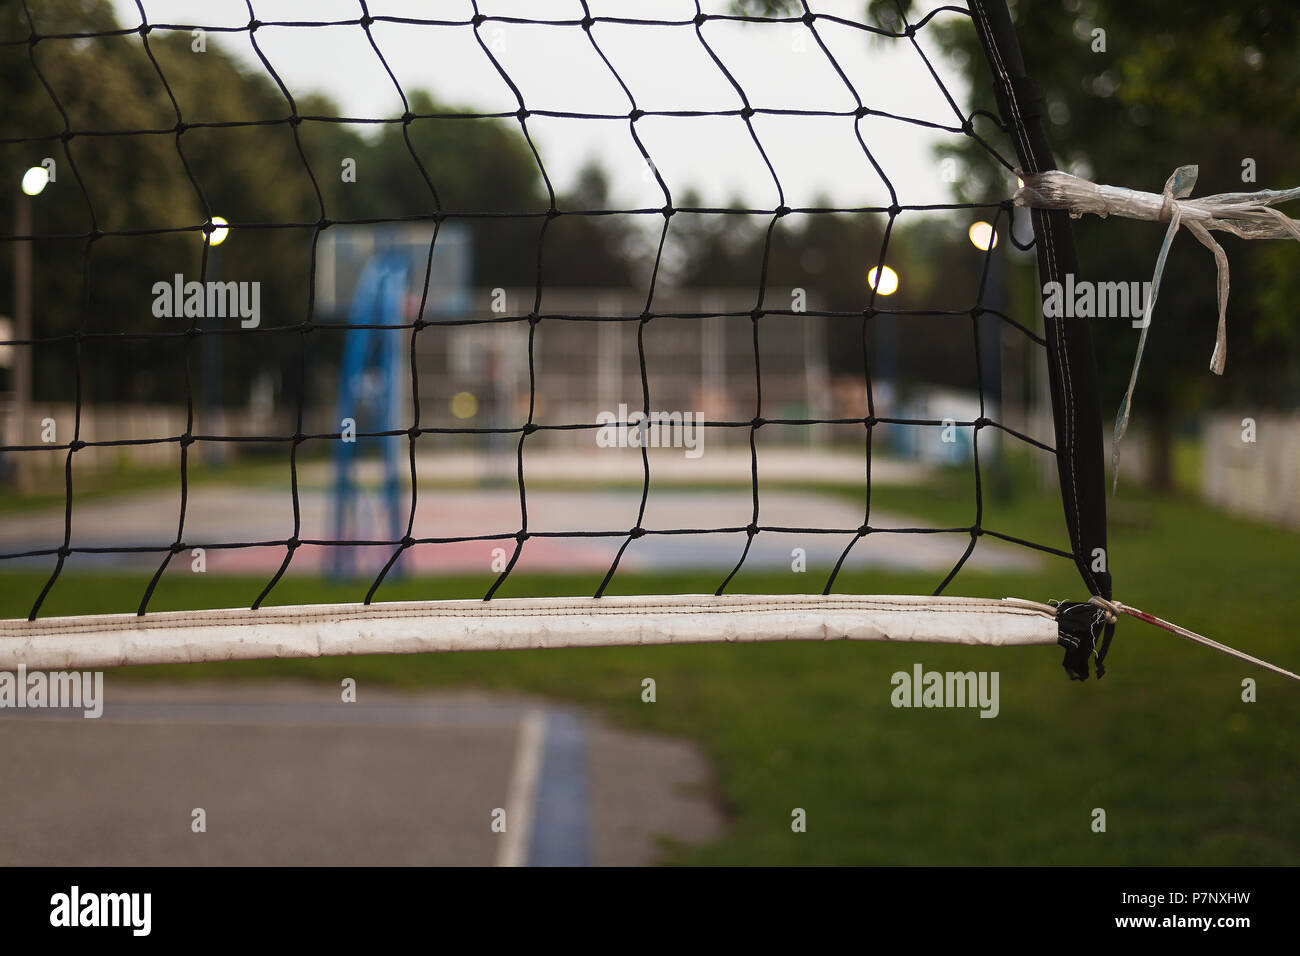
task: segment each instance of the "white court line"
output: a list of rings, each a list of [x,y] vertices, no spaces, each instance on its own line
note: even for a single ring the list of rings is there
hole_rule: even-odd
[[[543,710],[532,708],[525,713],[520,723],[518,742],[508,788],[506,804],[506,830],[501,841],[496,866],[513,867],[526,866],[534,812],[537,787],[542,761],[542,750],[545,738],[546,718]]]

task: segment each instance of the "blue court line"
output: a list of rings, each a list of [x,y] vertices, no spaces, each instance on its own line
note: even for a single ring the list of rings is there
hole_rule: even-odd
[[[528,862],[530,866],[590,866],[589,825],[587,809],[586,760],[587,736],[584,722],[576,713],[560,710],[548,710],[541,768],[538,781]]]

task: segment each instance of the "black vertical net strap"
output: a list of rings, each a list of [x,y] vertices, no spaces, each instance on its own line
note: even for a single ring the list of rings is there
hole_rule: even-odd
[[[878,276],[891,259],[891,241],[903,216],[977,211],[1014,242],[1010,199],[981,203],[907,204],[894,186],[867,136],[868,121],[888,120],[894,136],[920,130],[975,144],[1014,181],[1013,170],[1051,167],[1035,111],[1019,109],[1027,89],[1009,18],[1001,1],[937,8],[911,21],[901,4],[892,26],[820,13],[813,3],[750,4],[675,20],[594,15],[587,0],[577,0],[581,15],[566,19],[534,19],[483,12],[475,1],[472,16],[450,19],[387,16],[365,0],[347,20],[260,21],[255,0],[246,0],[247,22],[241,26],[151,22],[137,3],[138,22],[91,30],[45,28],[39,4],[23,2],[19,28],[0,39],[0,50],[11,64],[22,56],[62,122],[62,128],[0,129],[3,147],[56,152],[65,189],[70,179],[84,201],[84,230],[0,235],[6,246],[26,242],[60,255],[75,247],[78,261],[65,256],[65,295],[80,297],[80,323],[70,331],[49,333],[40,327],[7,343],[14,351],[56,347],[71,350],[75,415],[70,439],[57,444],[6,443],[4,457],[63,453],[64,516],[62,541],[0,554],[0,563],[48,559],[53,567],[29,608],[33,620],[73,555],[153,555],[158,562],[137,606],[142,616],[173,557],[193,549],[282,548],[280,564],[251,605],[266,603],[302,548],[388,548],[388,557],[363,594],[369,604],[404,553],[424,545],[498,542],[510,556],[483,597],[491,599],[513,574],[530,539],[587,537],[617,543],[617,551],[594,593],[598,598],[610,587],[632,542],[649,535],[735,535],[735,563],[716,585],[721,595],[744,568],[757,535],[772,533],[831,536],[845,543],[821,588],[829,595],[855,548],[872,535],[941,534],[967,537],[964,550],[933,591],[944,592],[986,536],[1077,562],[1090,592],[1109,595],[1109,578],[1088,571],[1092,549],[1105,545],[1098,414],[1087,330],[1047,327],[1045,336],[988,300],[992,246],[986,249],[976,298],[966,309],[925,312],[969,323],[980,414],[963,422],[879,414],[870,347],[875,322],[918,314],[889,306],[873,284],[863,284],[861,306],[852,310],[801,310],[799,314],[858,325],[866,408],[858,417],[776,417],[765,403],[761,348],[766,318],[796,314],[766,300],[778,226],[789,216],[883,216],[883,234],[874,258]],[[538,335],[547,324],[594,320],[545,309],[554,261],[549,254],[559,222],[629,216],[652,225],[654,258],[640,311],[598,318],[636,329],[641,414],[649,416],[655,406],[654,382],[647,363],[647,334],[657,322],[748,322],[754,373],[752,415],[704,422],[704,427],[744,434],[748,444],[751,511],[747,524],[721,527],[646,527],[652,473],[650,454],[642,443],[640,504],[631,527],[544,531],[530,529],[527,466],[530,449],[546,432],[596,430],[598,422],[539,419]],[[300,488],[303,449],[343,441],[343,431],[310,431],[307,405],[324,325],[317,314],[316,293],[321,239],[331,228],[383,223],[431,226],[416,319],[399,323],[330,322],[329,332],[368,329],[381,336],[409,335],[410,402],[401,428],[357,431],[356,438],[404,439],[410,505],[396,536],[306,538]],[[309,237],[311,253],[298,316],[252,328],[215,326],[193,317],[182,326],[102,330],[91,318],[97,293],[96,252],[105,244],[176,233],[210,237],[219,224],[186,147],[197,136],[229,135],[254,127],[282,127],[291,138],[298,168],[275,173],[305,177],[316,207],[311,217],[230,222],[230,233]],[[535,233],[533,297],[526,311],[440,323],[526,325],[528,396],[524,420],[479,427],[429,424],[422,412],[418,344],[433,322],[426,318],[435,253],[449,224],[512,224]],[[793,527],[764,523],[760,434],[773,427],[853,426],[861,429],[865,507],[858,527]],[[74,480],[74,462],[87,448],[173,444],[179,451],[179,502],[174,541],[127,547],[73,546],[78,503],[86,489]],[[951,527],[875,527],[872,523],[872,454],[880,430],[888,426],[944,427],[972,429],[973,516],[969,524]],[[518,527],[513,533],[417,537],[418,442],[438,435],[510,440],[518,495]],[[197,376],[204,337],[296,336],[293,432],[237,436],[196,432]],[[192,457],[203,446],[252,442],[283,450],[289,471],[292,523],[287,537],[268,540],[196,540],[186,531]],[[182,433],[97,441],[83,441],[84,379],[108,342],[163,342],[182,342],[185,424]],[[516,123],[548,200],[545,210],[463,210],[445,205],[436,169],[411,138],[422,122]],[[688,122],[702,116],[740,119],[779,197],[772,209],[687,204],[661,174],[643,132],[647,121]],[[754,298],[748,309],[700,313],[657,308],[673,223],[681,215],[720,216],[765,223]],[[401,115],[352,117],[314,113],[258,42],[267,30],[309,30],[358,29],[401,102]],[[575,208],[561,200],[531,122],[540,119],[619,122],[662,193],[662,204],[640,208]],[[313,128],[333,124],[400,127],[408,161],[424,187],[401,216],[333,216],[306,140]],[[792,206],[754,118],[768,115],[850,123],[866,162],[889,197],[887,205]],[[850,109],[773,109],[753,100],[709,37],[719,22],[784,24],[802,30],[856,104]],[[378,26],[470,30],[480,52],[516,100],[513,112],[421,111],[386,56]],[[166,125],[124,129],[110,119],[115,104],[106,96],[102,128],[77,125],[62,102],[67,92],[48,74],[47,50],[112,38],[137,41],[173,114]],[[198,31],[218,36],[243,33],[278,98],[274,115],[207,123],[187,116],[165,59],[154,50],[161,37]],[[627,101],[624,113],[539,109],[485,33],[496,24],[581,33]],[[981,437],[991,432],[1058,457],[1071,541],[1069,550],[1011,536],[985,524],[986,486],[981,468]],[[689,32],[735,96],[734,108],[660,112],[641,105],[615,55],[602,45],[602,27],[642,27],[649,43],[661,31]],[[114,142],[129,137],[152,137],[171,143],[203,218],[177,227],[152,221],[148,210],[138,210],[130,222],[103,220],[83,173],[110,155]],[[952,113],[945,123],[873,109],[870,92],[857,88],[822,33],[831,26],[860,32],[864,57],[872,44],[906,44],[919,58]],[[1005,328],[1047,354],[1057,439],[1046,443],[994,419],[986,404],[985,336]],[[940,14],[970,16],[989,57],[1002,117],[961,108],[919,42]],[[1035,213],[1035,239],[1044,273],[1058,274],[1073,259],[1062,214]],[[197,265],[200,282],[208,279],[214,249],[205,237]],[[1016,155],[1004,155],[993,139],[1011,143]]]

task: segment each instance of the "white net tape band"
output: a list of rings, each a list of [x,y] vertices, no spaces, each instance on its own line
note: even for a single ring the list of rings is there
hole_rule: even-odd
[[[24,665],[29,669],[57,670],[99,668],[123,665],[342,655],[801,640],[848,640],[946,643],[995,646],[1056,644],[1058,637],[1055,608],[1033,602],[952,597],[753,595],[718,596],[682,595],[678,596],[513,599],[304,606],[67,617],[0,621],[0,671]]]

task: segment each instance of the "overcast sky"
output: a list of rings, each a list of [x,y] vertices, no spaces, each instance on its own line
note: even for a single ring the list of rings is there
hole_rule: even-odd
[[[739,24],[708,22],[703,35],[756,107],[853,110],[854,99],[802,24]],[[520,90],[528,108],[626,114],[626,97],[579,27],[488,23],[479,30]],[[739,118],[646,118],[636,128],[677,198],[688,185],[699,189],[705,204],[724,204],[736,196],[761,207],[778,204],[774,182]],[[707,110],[740,108],[741,102],[690,26],[655,27],[597,24],[591,33],[644,110]],[[359,26],[265,27],[256,33],[258,44],[292,92],[326,92],[346,115],[372,117],[401,115],[401,101]],[[756,117],[753,123],[792,206],[808,205],[821,193],[837,205],[888,204],[888,195],[857,142],[852,118]],[[379,24],[371,27],[376,41],[404,90],[426,88],[442,101],[489,111],[517,109],[515,99],[467,27]],[[959,122],[913,46],[906,40],[872,43],[863,31],[819,22],[818,32],[868,107],[955,126]],[[662,200],[628,133],[627,121],[536,118],[529,121],[547,170],[560,189],[570,185],[584,162],[597,156],[611,173],[616,201],[630,205],[658,205]],[[905,203],[947,202],[951,197],[932,152],[935,133],[874,116],[863,122],[863,136]],[[235,26],[249,22],[245,0],[142,0],[150,22]],[[358,0],[252,0],[258,20],[341,20],[361,16]],[[592,15],[688,20],[696,14],[694,0],[588,0]],[[370,14],[461,20],[474,16],[470,0],[368,0]],[[582,18],[579,0],[478,0],[481,13],[555,20]],[[919,41],[959,105],[965,106],[965,85],[922,30]],[[245,33],[209,35],[208,42],[261,69]],[[866,0],[813,2],[813,10],[860,20]],[[113,0],[125,25],[140,22],[134,0]],[[730,0],[705,0],[705,12],[726,12]]]

